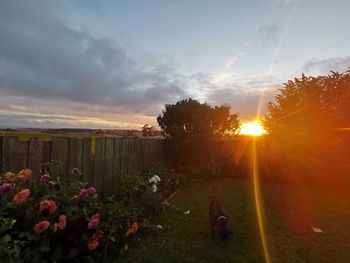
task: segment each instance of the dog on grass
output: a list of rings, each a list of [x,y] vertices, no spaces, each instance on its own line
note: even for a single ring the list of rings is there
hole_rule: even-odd
[[[231,234],[233,234],[228,225],[228,217],[221,204],[217,199],[213,199],[210,203],[209,208],[209,217],[212,237],[214,237],[216,232],[222,241],[226,241]]]

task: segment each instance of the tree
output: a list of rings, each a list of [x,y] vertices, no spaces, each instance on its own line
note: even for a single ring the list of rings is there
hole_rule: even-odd
[[[196,138],[199,140],[209,140],[222,138],[228,134],[233,134],[239,127],[238,114],[230,114],[230,106],[225,104],[226,105],[217,106],[213,107],[206,103],[201,103],[191,98],[179,101],[175,104],[169,104],[165,105],[165,109],[157,119],[159,125],[164,132],[165,137],[175,140],[182,140],[190,138]]]
[[[158,133],[155,127],[153,126],[148,125],[150,124],[145,124],[142,128],[142,135],[145,137],[149,137],[156,136]]]
[[[213,107],[206,103],[201,103],[191,98],[179,101],[175,104],[167,104],[161,114],[157,119],[159,125],[163,131],[164,136],[167,138],[173,152],[174,152],[177,165],[200,164],[207,163],[213,159],[213,147],[217,141],[225,137],[234,135],[239,126],[238,114],[230,114],[230,106],[226,105],[217,106]]]
[[[350,139],[348,127],[350,127],[350,71],[341,74],[337,72],[332,72],[328,75],[315,77],[302,75],[302,78],[296,78],[287,82],[275,98],[275,101],[268,104],[268,111],[264,120],[264,124],[269,133],[268,140],[271,151],[273,164],[278,164],[290,173],[307,175],[313,172],[321,174],[323,178],[334,175],[337,168],[341,171],[343,163],[347,163],[350,157],[349,153]]]
[[[268,131],[275,134],[279,133],[299,136],[301,135],[306,136],[310,135],[314,136],[316,132],[323,134],[339,128],[350,127],[350,70],[342,74],[332,71],[330,75],[314,77],[302,75],[301,79],[296,78],[285,83],[279,94],[275,98],[275,102],[268,103],[268,112],[265,117],[264,124]]]

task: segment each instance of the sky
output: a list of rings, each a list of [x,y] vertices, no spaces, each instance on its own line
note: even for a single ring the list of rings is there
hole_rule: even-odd
[[[233,113],[239,113],[241,120],[250,120],[256,117],[260,100],[262,116],[267,102],[272,100],[285,81],[302,75],[326,75],[331,70],[343,72],[350,68],[350,36],[349,32],[350,18],[350,0],[249,0],[245,1],[227,0],[143,0],[116,1],[68,0],[57,1],[35,0],[0,0],[0,127],[77,128],[99,128],[128,129],[139,128],[147,123],[156,126],[156,117],[164,109],[164,105],[190,97],[212,105],[229,104]]]

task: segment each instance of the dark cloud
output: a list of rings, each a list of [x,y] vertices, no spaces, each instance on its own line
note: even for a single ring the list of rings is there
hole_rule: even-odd
[[[343,57],[345,58],[338,57],[335,57],[331,58],[323,59],[319,60],[315,58],[312,58],[305,63],[303,67],[303,70],[308,74],[327,74],[331,71],[337,71],[341,73],[346,71],[350,69],[350,57]]]
[[[156,113],[157,109],[149,102],[154,100],[162,104],[176,101],[180,97],[186,94],[184,90],[186,86],[182,78],[186,78],[172,70],[171,65],[157,65],[150,63],[148,68],[141,68],[139,62],[131,58],[115,39],[104,37],[96,37],[70,20],[69,11],[62,5],[47,1],[2,1],[0,5],[0,33],[2,37],[0,44],[0,92],[4,95],[24,96],[30,98],[38,98],[55,101],[60,100],[78,102],[88,105],[97,105],[127,111],[143,112],[145,108],[147,113]]]

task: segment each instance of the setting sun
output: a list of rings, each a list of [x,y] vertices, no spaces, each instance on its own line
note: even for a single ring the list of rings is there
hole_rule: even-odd
[[[253,122],[246,122],[241,125],[239,134],[243,135],[256,136],[260,136],[267,133],[265,129],[263,127],[260,122],[256,121],[251,121]]]

